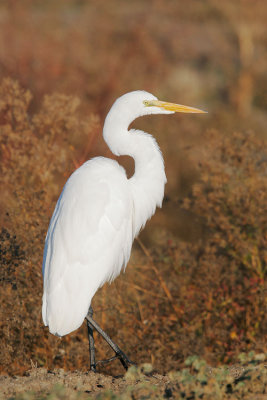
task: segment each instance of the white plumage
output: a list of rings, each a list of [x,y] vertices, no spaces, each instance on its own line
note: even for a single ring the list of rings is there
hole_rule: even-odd
[[[106,118],[103,130],[104,138],[113,153],[117,155],[131,155],[135,161],[135,174],[128,180],[125,171],[116,161],[98,156],[86,162],[72,174],[66,183],[55,208],[46,237],[43,264],[44,287],[42,312],[44,324],[48,326],[51,333],[62,337],[80,327],[87,313],[95,292],[106,282],[115,279],[126,266],[129,259],[133,240],[150,217],[154,214],[156,207],[161,207],[166,179],[162,155],[154,138],[142,131],[128,130],[128,127],[133,120],[142,115],[163,113],[168,114],[176,111],[187,112],[201,112],[200,110],[158,101],[156,97],[144,91],[135,91],[122,96],[115,102]]]

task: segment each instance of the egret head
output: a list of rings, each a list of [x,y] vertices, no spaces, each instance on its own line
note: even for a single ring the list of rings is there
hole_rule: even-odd
[[[117,99],[111,108],[105,120],[103,131],[103,137],[113,153],[117,155],[123,154],[127,154],[128,138],[125,134],[128,130],[129,125],[137,118],[143,116],[153,114],[171,114],[176,112],[191,113],[205,113],[204,111],[194,108],[182,105],[160,101],[153,95],[145,91],[134,91],[125,94]]]
[[[158,100],[155,96],[145,91],[134,91],[126,94],[117,99],[112,108],[125,117],[131,121],[140,116],[152,114],[171,114],[176,112],[189,113],[206,113],[199,109],[177,104],[167,102]]]

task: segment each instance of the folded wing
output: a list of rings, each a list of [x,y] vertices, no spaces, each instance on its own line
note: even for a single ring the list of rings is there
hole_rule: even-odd
[[[43,307],[42,311],[44,323],[48,325],[51,333],[62,336],[76,329],[82,324],[96,290],[106,282],[116,278],[129,259],[133,238],[133,203],[128,181],[124,170],[118,163],[112,160],[99,157],[87,162],[72,174],[65,186],[58,201],[53,215],[51,219],[46,239],[43,266],[44,284]]]

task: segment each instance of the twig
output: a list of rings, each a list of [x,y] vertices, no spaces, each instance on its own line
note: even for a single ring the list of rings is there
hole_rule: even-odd
[[[178,307],[176,305],[174,299],[167,286],[159,271],[157,269],[155,265],[152,257],[149,251],[141,241],[138,237],[136,240],[138,240],[137,241],[144,253],[146,255],[149,260],[153,270],[155,273],[159,281],[162,288],[170,302],[173,309],[175,313],[179,316],[180,312]]]
[[[141,287],[138,285],[126,282],[123,282],[123,284],[134,288],[135,289],[148,294],[153,297],[164,299],[166,299],[166,297],[164,296],[162,296],[158,294],[156,294],[146,289]]]

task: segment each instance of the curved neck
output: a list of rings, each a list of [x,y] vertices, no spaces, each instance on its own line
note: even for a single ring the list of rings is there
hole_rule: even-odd
[[[103,130],[103,135],[106,142],[112,152],[116,155],[128,155],[135,159],[135,173],[129,180],[130,188],[132,192],[134,208],[134,224],[133,229],[135,237],[149,218],[153,215],[157,206],[161,207],[164,194],[164,188],[166,181],[166,177],[164,167],[164,163],[161,152],[155,139],[150,135],[141,131],[127,129],[131,121],[123,121],[123,117],[119,120],[114,121],[107,115]]]

